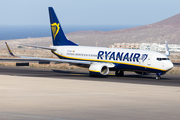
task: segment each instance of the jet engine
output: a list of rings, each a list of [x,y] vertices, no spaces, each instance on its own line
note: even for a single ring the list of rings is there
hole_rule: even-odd
[[[109,69],[108,65],[107,65],[104,63],[92,63],[89,68],[90,76],[95,75],[107,75],[109,73]]]

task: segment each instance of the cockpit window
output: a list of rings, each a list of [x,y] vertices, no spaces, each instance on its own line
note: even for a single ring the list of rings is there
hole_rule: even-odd
[[[165,60],[169,60],[169,58],[157,58],[158,61]]]

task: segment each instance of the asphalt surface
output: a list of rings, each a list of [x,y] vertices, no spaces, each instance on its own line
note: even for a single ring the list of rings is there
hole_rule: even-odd
[[[174,65],[174,67],[180,67],[180,63],[173,63]]]
[[[83,70],[79,70],[73,69],[75,70],[61,69],[62,70],[56,69],[44,69],[25,67],[14,67],[4,66],[0,66],[0,75],[22,76],[37,77],[56,78],[70,79],[79,80],[97,81],[112,82],[128,83],[139,84],[157,85],[170,86],[180,86],[180,75],[169,75],[171,74],[166,75],[162,75],[160,80],[156,80],[155,78],[156,76],[155,74],[145,75],[139,75],[133,72],[125,72],[125,73],[124,77],[117,77],[115,76],[113,71],[106,77],[89,77],[89,74],[87,69]]]
[[[30,120],[34,119],[39,120],[111,120],[180,120],[180,113],[179,115],[180,108],[180,75],[164,75],[161,80],[156,80],[154,75],[141,76],[131,72],[125,72],[125,77],[115,77],[113,72],[106,77],[89,77],[88,70],[62,70],[44,69],[40,69],[25,67],[12,67],[0,66],[0,119],[5,120]]]

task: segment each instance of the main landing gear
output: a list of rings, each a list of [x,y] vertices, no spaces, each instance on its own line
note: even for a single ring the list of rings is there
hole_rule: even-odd
[[[121,70],[115,72],[115,76],[122,77],[124,76],[124,71],[119,71]]]

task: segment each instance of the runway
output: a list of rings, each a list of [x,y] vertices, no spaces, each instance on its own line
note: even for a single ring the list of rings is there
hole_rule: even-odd
[[[162,75],[162,76],[161,80],[156,80],[155,77],[156,76],[155,74],[147,75],[139,75],[133,72],[125,72],[125,76],[123,77],[117,77],[115,76],[113,70],[110,75],[106,77],[89,77],[88,69],[83,70],[79,70],[73,69],[74,70],[64,69],[59,70],[57,69],[42,69],[38,68],[22,67],[16,67],[0,66],[0,75],[22,76],[35,77],[55,78],[72,79],[76,80],[95,81],[113,82],[128,83],[141,84],[154,85],[173,86],[180,86],[180,75]]]
[[[117,120],[145,120],[176,120],[180,118],[179,110],[180,112],[180,75],[164,75],[161,80],[155,80],[155,75],[142,76],[129,72],[125,72],[125,76],[120,78],[110,75],[104,78],[92,77],[88,77],[88,71],[83,70],[61,70],[39,69],[24,67],[10,67],[0,66],[0,119],[7,120],[30,120],[34,119],[43,120],[110,120],[108,119]]]

